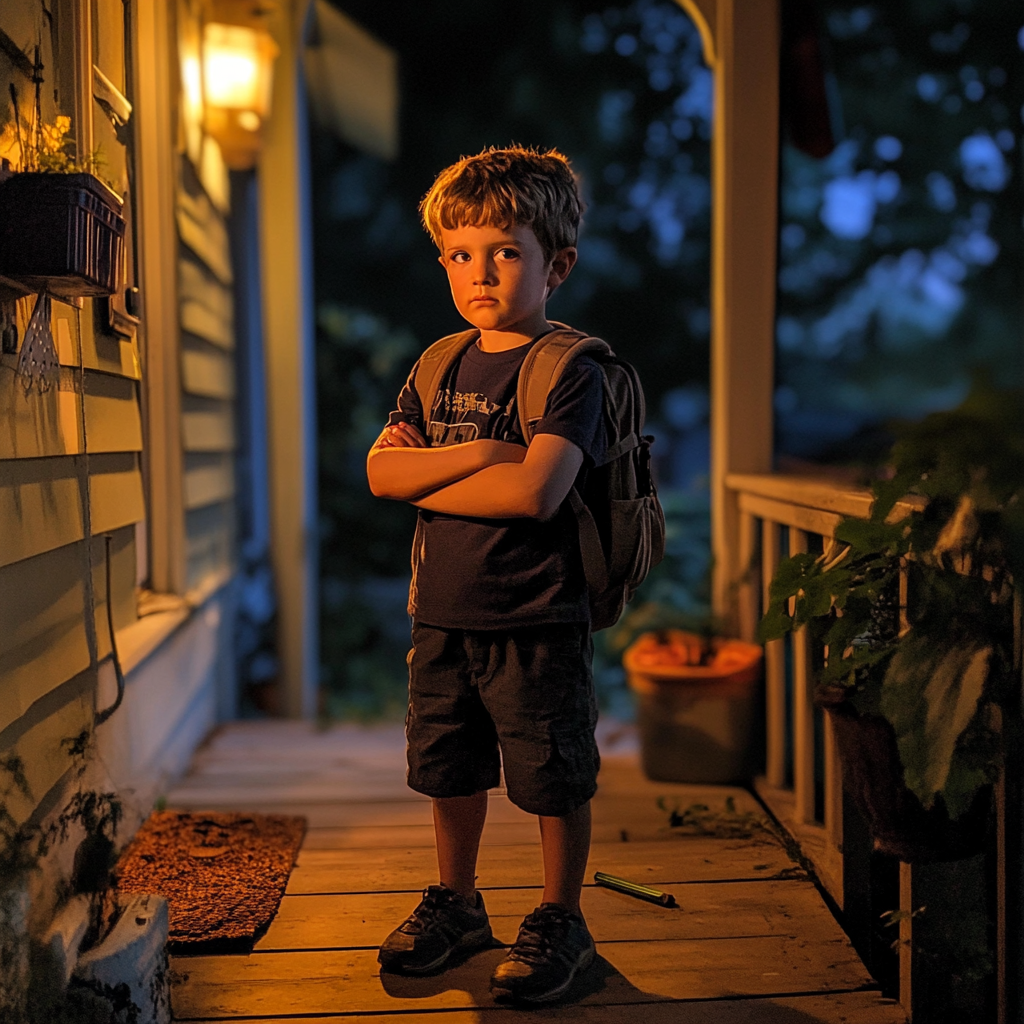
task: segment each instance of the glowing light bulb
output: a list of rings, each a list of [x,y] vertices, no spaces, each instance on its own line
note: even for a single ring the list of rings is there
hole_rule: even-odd
[[[208,105],[225,109],[251,111],[262,119],[269,112],[272,62],[278,48],[265,32],[244,26],[210,23],[205,26],[203,52],[204,91]]]

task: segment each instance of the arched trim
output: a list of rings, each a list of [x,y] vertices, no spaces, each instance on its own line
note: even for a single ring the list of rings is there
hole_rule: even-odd
[[[718,0],[677,0],[695,24],[701,36],[704,50],[705,61],[712,69],[716,68],[718,51],[716,35],[717,22]]]

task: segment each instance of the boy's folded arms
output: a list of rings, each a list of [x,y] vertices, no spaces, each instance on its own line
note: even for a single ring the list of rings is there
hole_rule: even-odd
[[[437,448],[419,447],[423,437],[414,427],[403,424],[386,429],[372,448],[367,463],[368,477],[372,493],[378,497],[409,501],[430,511],[484,518],[552,518],[567,495],[582,464],[584,454],[574,443],[554,434],[538,434],[529,447],[486,438]]]
[[[418,507],[432,511],[481,518],[531,518],[546,520],[554,516],[569,492],[583,463],[583,451],[573,443],[555,434],[538,434],[527,449],[517,446],[525,455],[521,462],[504,461],[496,463],[414,500]]]
[[[481,439],[449,446],[429,448],[414,445],[409,434],[389,427],[381,434],[368,455],[367,474],[371,492],[377,497],[411,501],[498,463],[521,462],[527,456],[525,446],[489,439]],[[417,437],[422,438],[414,427],[410,427]]]

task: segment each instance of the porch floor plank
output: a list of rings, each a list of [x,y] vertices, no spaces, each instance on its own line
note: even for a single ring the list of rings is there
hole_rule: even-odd
[[[368,1012],[402,1009],[442,1009],[494,1005],[489,992],[489,977],[506,950],[494,948],[479,953],[439,976],[414,978],[379,973],[375,950],[313,951],[177,959],[173,969],[186,979],[175,991],[174,1011],[185,1019],[204,1015],[224,1017],[266,1014],[325,1014],[356,1010]],[[840,943],[821,945],[781,936],[754,936],[712,940],[676,940],[598,943],[598,960],[573,993],[579,1003],[613,1004],[861,989],[870,982],[856,954]]]
[[[311,823],[278,915],[251,954],[172,957],[174,1020],[249,1023],[274,1019],[422,1024],[510,1024],[522,1014],[493,1005],[488,989],[490,973],[505,951],[496,944],[433,978],[409,978],[379,974],[375,946],[415,904],[419,890],[436,879],[429,803],[405,788],[402,730],[345,726],[322,731],[296,722],[246,722],[225,727],[198,753],[188,776],[168,794],[168,806],[306,814]],[[814,886],[778,843],[765,833],[735,834],[744,813],[762,813],[754,797],[740,788],[651,783],[640,774],[635,753],[609,754],[606,746],[599,793],[594,801],[594,840],[588,872],[603,870],[661,887],[675,894],[679,909],[665,909],[587,884],[583,909],[598,944],[598,962],[576,984],[569,1003],[535,1012],[537,1016],[593,1024],[807,1024],[842,1021],[852,1024],[898,1024],[906,1019],[897,1005],[881,1000],[875,986]],[[497,944],[513,941],[520,919],[539,902],[542,869],[537,824],[497,790],[492,793],[479,870]],[[689,836],[667,826],[668,810],[695,804],[720,810],[725,828]]]
[[[687,836],[673,837],[670,841],[626,842],[593,842],[586,878],[598,870],[656,886],[694,882],[770,879],[784,873],[788,877],[805,877],[777,844]],[[363,849],[316,849],[307,844],[301,851],[287,888],[289,894],[389,891],[419,891],[437,867],[433,846],[389,849],[376,859],[368,859]],[[516,846],[482,846],[478,866],[480,886],[489,888],[536,885],[542,874],[540,846],[533,843]]]
[[[833,919],[820,916],[820,897],[809,881],[758,881],[664,886],[678,901],[676,909],[641,903],[628,896],[589,884],[583,891],[582,910],[596,942],[680,939],[715,939],[745,936],[789,935],[826,942],[843,937]],[[286,896],[271,926],[255,947],[258,952],[310,949],[376,947],[390,928],[380,923],[403,920],[420,899],[419,892]],[[496,941],[508,946],[515,940],[520,921],[541,902],[541,888],[517,887],[482,890]]]
[[[530,1010],[530,1019],[578,1022],[582,1024],[838,1024],[905,1024],[905,1016],[899,1007],[870,991],[787,997],[754,997],[742,999],[677,1001],[669,1003],[620,1004],[611,1006],[576,1005]],[[521,1024],[524,1014],[517,1010],[493,1007],[471,1008],[461,1010],[395,1013],[368,1016],[360,1014],[314,1018],[318,1024]],[[236,1018],[232,1024],[264,1024],[277,1018]],[[212,1023],[212,1018],[196,1019],[197,1024]]]

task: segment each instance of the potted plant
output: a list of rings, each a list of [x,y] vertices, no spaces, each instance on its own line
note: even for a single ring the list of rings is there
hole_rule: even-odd
[[[762,641],[776,640],[805,623],[827,652],[816,695],[834,724],[844,782],[868,822],[877,849],[909,862],[954,859],[979,851],[984,842],[992,791],[1001,763],[1003,709],[1012,690],[1015,597],[1024,578],[1024,395],[979,384],[957,410],[933,414],[901,431],[891,454],[887,479],[877,480],[869,519],[844,518],[825,552],[796,554],[781,563],[770,587],[770,603],[759,630]],[[927,499],[903,519],[892,515],[896,502],[910,493]],[[905,575],[905,609],[901,609],[901,573]]]
[[[762,647],[723,636],[710,616],[691,617],[651,602],[632,611],[618,631],[625,650],[622,656],[627,682],[635,697],[643,770],[652,780],[711,784],[735,782],[749,778],[762,662]]]

